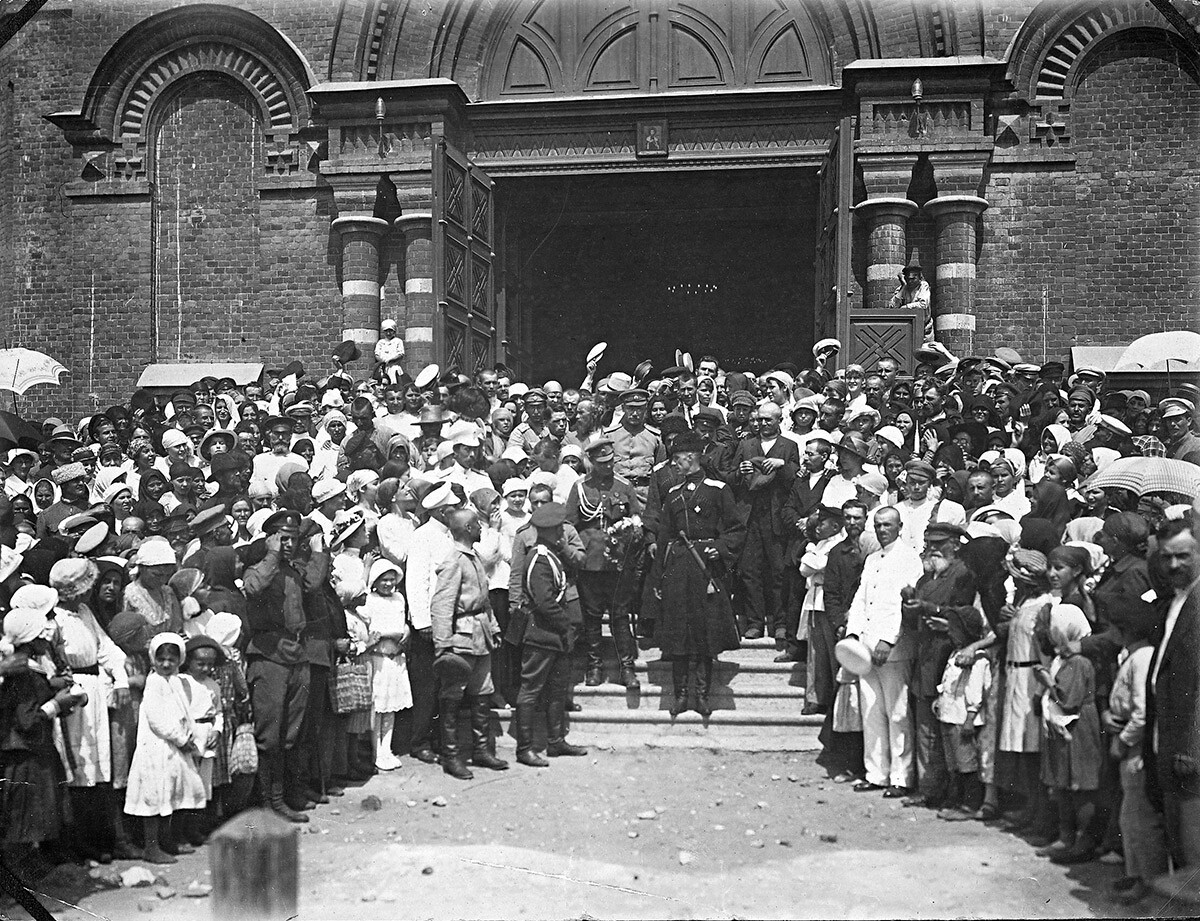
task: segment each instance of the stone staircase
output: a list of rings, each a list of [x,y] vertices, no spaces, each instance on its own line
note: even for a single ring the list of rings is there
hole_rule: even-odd
[[[605,748],[655,747],[753,751],[798,751],[819,749],[818,735],[824,717],[803,715],[805,670],[802,663],[775,663],[777,652],[773,639],[742,640],[741,648],[723,653],[715,664],[709,700],[714,712],[707,722],[691,710],[672,720],[668,711],[674,696],[670,662],[661,661],[657,648],[641,648],[636,666],[641,685],[640,692],[628,691],[616,682],[588,688],[578,674],[574,700],[583,709],[571,714],[571,742]],[[605,628],[606,679],[615,680],[619,674],[615,651]],[[495,711],[511,734],[510,710]]]

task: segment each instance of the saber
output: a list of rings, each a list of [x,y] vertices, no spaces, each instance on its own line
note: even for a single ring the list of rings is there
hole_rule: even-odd
[[[693,542],[687,536],[683,531],[679,531],[679,538],[690,553],[692,557],[708,579],[707,590],[707,594],[712,595],[717,593],[717,588],[708,568]]]

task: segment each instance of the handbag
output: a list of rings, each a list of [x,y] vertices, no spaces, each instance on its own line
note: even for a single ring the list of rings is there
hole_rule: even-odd
[[[228,770],[230,775],[239,774],[255,774],[258,770],[258,752],[255,735],[255,728],[253,723],[243,723],[236,727],[230,748],[228,762]]]
[[[373,699],[373,692],[369,662],[357,662],[347,657],[339,657],[335,664],[333,678],[335,713],[346,714],[370,709]]]
[[[858,680],[847,683],[838,683],[833,709],[832,728],[834,732],[861,732],[863,727],[860,706]]]

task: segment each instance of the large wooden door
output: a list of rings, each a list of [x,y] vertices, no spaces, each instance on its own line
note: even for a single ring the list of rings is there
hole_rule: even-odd
[[[815,289],[815,339],[836,337],[844,346],[838,362],[844,365],[847,361],[845,354],[850,339],[852,222],[854,167],[854,139],[855,121],[853,117],[843,117],[837,126],[829,150],[819,171],[819,217],[821,224],[816,246]]]
[[[435,360],[446,370],[456,369],[471,376],[495,363],[496,304],[494,269],[494,213],[492,180],[462,153],[441,138],[434,152],[433,187],[434,292],[439,307],[435,320]]]

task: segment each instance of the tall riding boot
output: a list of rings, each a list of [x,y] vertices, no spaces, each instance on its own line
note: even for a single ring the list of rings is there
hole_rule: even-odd
[[[604,677],[603,661],[601,651],[603,627],[601,617],[584,616],[584,642],[587,660],[585,679],[585,684],[590,687],[602,685]]]
[[[570,756],[582,756],[587,754],[587,748],[574,745],[566,741],[567,732],[565,663],[560,663],[551,673],[545,694],[548,702],[546,714],[547,734],[547,746],[546,753],[549,757]]]
[[[306,823],[310,820],[304,813],[290,808],[284,800],[284,786],[283,782],[285,753],[279,752],[265,752],[259,751],[259,773],[267,808],[289,821],[296,823]]]
[[[497,757],[491,752],[491,708],[489,698],[478,695],[472,699],[471,712],[471,720],[473,749],[471,761],[472,765],[494,770],[506,770],[509,766],[508,762]]]
[[[713,659],[706,657],[697,657],[695,661],[696,679],[696,702],[695,711],[705,719],[709,718],[713,712],[708,700],[708,696],[710,687],[713,668]]]
[[[685,656],[676,656],[671,660],[674,701],[669,710],[670,715],[673,719],[678,716],[688,708],[689,687],[689,659]]]
[[[442,699],[439,703],[439,717],[441,737],[441,757],[443,770],[446,774],[461,780],[472,780],[473,775],[463,760],[458,738],[458,711],[461,700],[457,699],[452,700]]]
[[[522,764],[532,767],[549,767],[549,762],[539,756],[534,749],[534,723],[537,713],[537,708],[532,705],[517,705],[516,715],[517,761]]]

